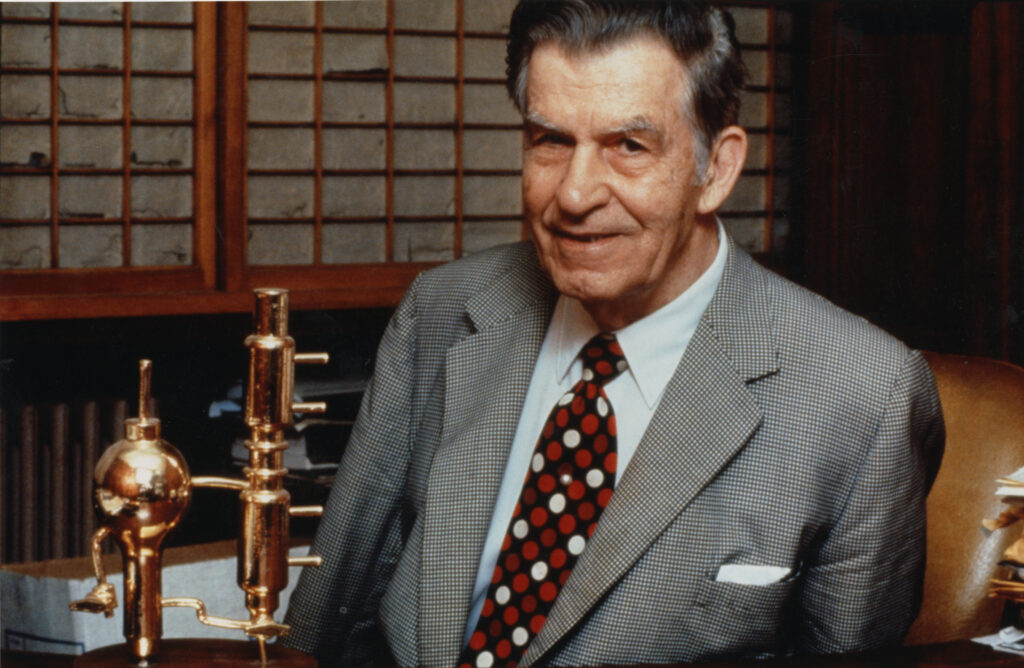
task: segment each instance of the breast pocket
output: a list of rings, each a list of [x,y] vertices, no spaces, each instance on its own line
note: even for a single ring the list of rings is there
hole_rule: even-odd
[[[793,576],[782,581],[769,584],[740,584],[733,582],[719,582],[709,578],[702,580],[694,606],[703,622],[696,629],[707,655],[722,655],[756,657],[766,657],[783,651],[786,644],[786,631],[790,598],[797,577]]]

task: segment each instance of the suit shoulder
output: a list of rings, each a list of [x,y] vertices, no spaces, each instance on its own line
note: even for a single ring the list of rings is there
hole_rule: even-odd
[[[436,267],[425,272],[418,278],[419,288],[425,295],[438,295],[453,301],[464,301],[476,294],[493,286],[495,282],[511,274],[534,274],[540,270],[533,247],[529,242],[518,242],[496,246],[468,255],[458,260]]]
[[[809,365],[854,379],[879,381],[892,378],[902,367],[911,351],[902,341],[866,319],[835,304],[824,297],[768,270],[761,268],[766,289],[769,295],[772,326],[780,356],[785,361]]]

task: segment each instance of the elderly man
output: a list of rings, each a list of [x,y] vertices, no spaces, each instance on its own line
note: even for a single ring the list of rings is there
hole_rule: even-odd
[[[942,422],[933,379],[921,356],[869,324],[759,267],[735,245],[714,215],[741,173],[748,142],[736,123],[743,72],[729,15],[707,4],[571,0],[520,3],[511,20],[508,87],[525,120],[523,200],[533,242],[493,249],[427,272],[413,284],[383,338],[374,377],[339,470],[313,549],[325,565],[305,571],[289,606],[290,643],[333,665],[475,666],[632,664],[795,653],[833,653],[898,644],[918,610],[924,547],[924,497],[942,447]]]

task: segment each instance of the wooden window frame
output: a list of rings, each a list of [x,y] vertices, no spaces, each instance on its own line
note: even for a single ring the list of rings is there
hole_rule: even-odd
[[[466,129],[521,129],[521,124],[465,122],[463,100],[466,83],[496,84],[504,80],[466,78],[464,70],[465,38],[496,38],[502,35],[465,31],[464,0],[455,0],[455,31],[395,28],[395,0],[386,0],[386,28],[348,29],[328,28],[345,32],[365,32],[385,35],[389,64],[386,73],[327,75],[329,79],[382,81],[386,84],[386,119],[384,123],[329,123],[330,127],[378,127],[386,131],[385,262],[328,265],[321,263],[322,193],[323,166],[320,142],[314,141],[314,166],[309,172],[314,176],[314,252],[312,265],[248,265],[247,183],[250,171],[247,161],[247,95],[249,79],[247,52],[250,31],[246,3],[194,3],[194,197],[193,264],[188,267],[120,267],[105,269],[57,269],[0,271],[0,320],[15,320],[243,312],[251,307],[251,289],[266,284],[291,289],[293,308],[349,308],[394,306],[417,274],[438,262],[394,262],[395,176],[431,174],[454,176],[454,215],[437,218],[454,223],[453,256],[462,256],[462,232],[465,221],[514,220],[522,215],[466,215],[462,207],[465,177],[519,175],[522,170],[467,170],[463,163],[463,140]],[[776,206],[774,144],[780,132],[775,120],[775,4],[766,2],[736,0],[732,4],[768,10],[769,45],[743,45],[746,49],[767,50],[768,86],[748,86],[747,91],[767,94],[766,125],[750,131],[765,136],[768,169],[744,169],[744,175],[765,177],[765,210],[724,213],[723,218],[764,217],[762,262],[778,266],[773,230],[776,217],[788,214]],[[441,124],[395,123],[394,99],[395,80],[454,84],[455,121]],[[450,37],[456,44],[454,77],[396,77],[394,63],[395,35]],[[453,129],[455,169],[399,171],[395,168],[395,129]],[[324,74],[319,39],[315,39],[314,74],[300,76],[314,81],[314,120],[307,124],[283,124],[289,127],[312,127],[318,141],[324,126],[321,111]],[[55,88],[58,69],[56,28],[61,22],[54,4],[51,19],[18,19],[23,22],[51,22],[54,34],[49,72]],[[316,2],[314,25],[277,28],[324,35],[323,6]],[[51,98],[51,152],[56,155],[56,102]],[[126,93],[130,95],[130,62],[125,62]],[[121,125],[130,133],[131,120],[127,108]],[[126,4],[124,25],[131,27],[130,4]],[[124,216],[126,227],[131,203],[125,195]],[[52,224],[56,230],[57,208],[51,201]],[[131,164],[123,164],[124,178],[130,181]],[[523,222],[520,237],[528,236]]]
[[[192,265],[180,267],[130,267],[131,203],[131,177],[147,170],[132,167],[129,155],[131,126],[151,124],[130,117],[131,76],[139,74],[160,76],[161,72],[135,71],[130,64],[132,27],[182,27],[178,24],[132,21],[130,3],[125,3],[122,20],[110,21],[60,18],[58,3],[51,6],[51,17],[43,19],[4,17],[6,23],[50,25],[50,66],[46,68],[4,67],[4,73],[50,75],[50,107],[48,119],[4,119],[19,124],[39,123],[49,125],[52,157],[50,167],[4,167],[4,175],[46,175],[50,180],[50,215],[48,221],[30,221],[50,224],[51,267],[43,269],[0,271],[0,320],[50,319],[165,312],[196,312],[185,299],[167,293],[204,294],[216,287],[215,230],[216,200],[213,137],[216,101],[214,88],[215,60],[210,54],[215,53],[216,4],[196,3],[193,10],[193,70],[189,75],[193,82],[193,166],[174,171],[193,175]],[[122,127],[122,167],[112,170],[88,170],[88,174],[109,172],[123,178],[121,214],[118,220],[122,226],[122,266],[106,268],[57,268],[60,226],[84,222],[61,218],[58,205],[57,176],[76,171],[58,166],[58,130],[61,125],[101,125]],[[69,70],[58,65],[59,27],[64,25],[111,26],[124,28],[124,64],[120,71]],[[62,119],[58,112],[58,77],[67,74],[122,76],[123,117],[107,121]],[[182,124],[159,120],[154,125]]]

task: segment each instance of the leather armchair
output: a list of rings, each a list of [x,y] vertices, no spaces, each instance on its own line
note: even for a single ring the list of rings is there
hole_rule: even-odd
[[[905,640],[906,644],[938,643],[989,634],[998,631],[1006,600],[987,597],[988,580],[1003,570],[997,565],[1005,548],[1022,534],[1019,524],[990,533],[981,528],[982,519],[996,517],[1006,506],[995,496],[996,480],[1024,466],[1024,368],[986,358],[924,353],[935,375],[946,426],[946,447],[940,470],[927,501],[927,561],[922,610]]]

